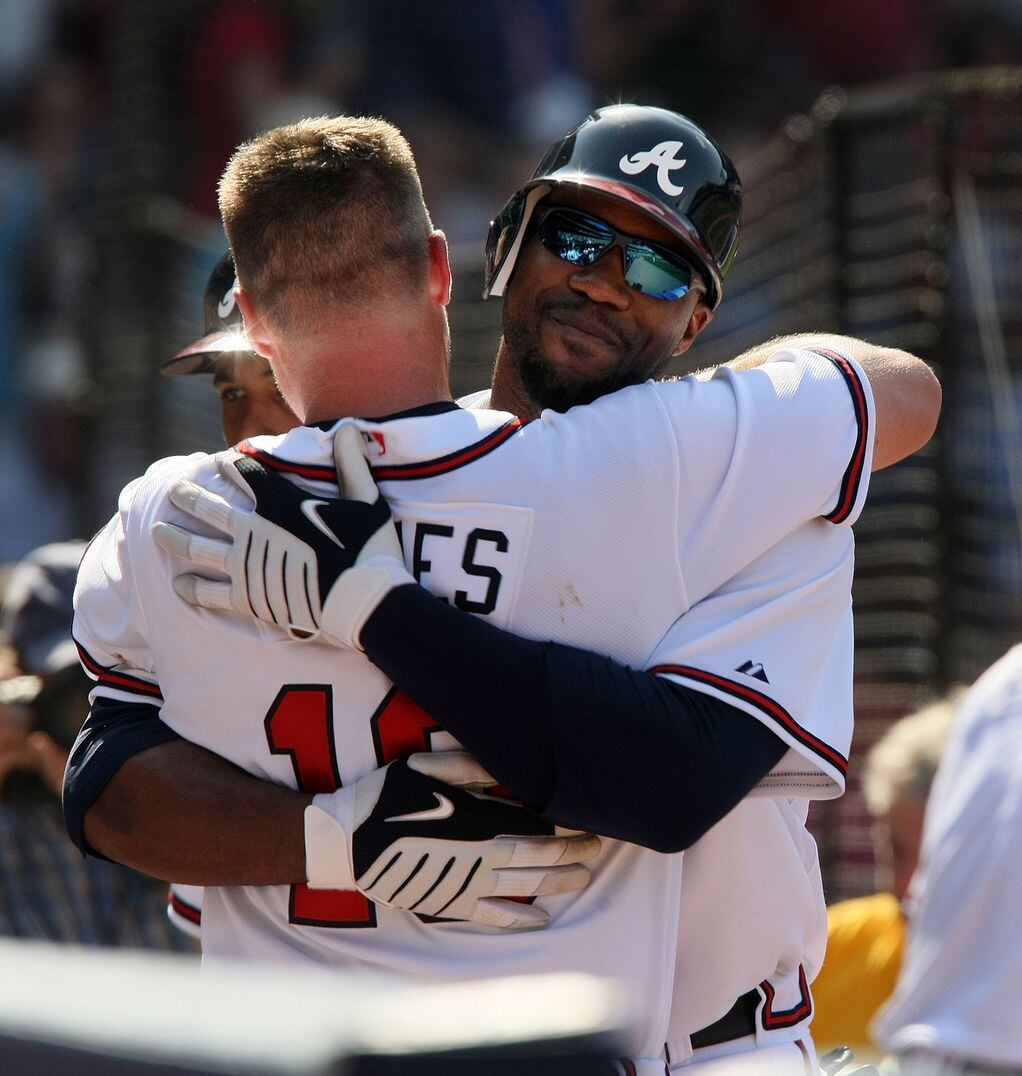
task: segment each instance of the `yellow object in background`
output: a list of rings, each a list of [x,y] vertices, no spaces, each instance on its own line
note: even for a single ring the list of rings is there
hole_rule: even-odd
[[[876,1060],[882,1052],[869,1035],[868,1027],[876,1012],[892,993],[899,974],[906,934],[906,922],[896,897],[888,892],[836,903],[828,909],[828,949],[822,969],[812,987],[815,1011],[811,1030],[816,1047],[821,1054],[841,1044],[852,1047],[857,1061]]]

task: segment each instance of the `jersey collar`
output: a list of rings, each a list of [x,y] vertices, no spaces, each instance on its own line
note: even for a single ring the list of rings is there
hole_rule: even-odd
[[[400,419],[432,416],[462,409],[455,401],[437,401],[432,403],[421,405],[379,417],[365,416],[363,421],[379,424]],[[341,419],[336,418],[310,424],[314,428],[329,432]]]

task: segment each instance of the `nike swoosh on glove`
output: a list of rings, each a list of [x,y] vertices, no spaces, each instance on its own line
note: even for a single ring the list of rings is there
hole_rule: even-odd
[[[173,484],[167,494],[177,509],[227,537],[209,537],[167,522],[155,522],[150,531],[159,548],[185,561],[192,570],[174,579],[174,588],[187,602],[206,609],[231,611],[277,625],[299,640],[313,638],[356,649],[362,626],[392,587],[415,582],[406,568],[390,509],[375,485],[362,451],[362,436],[354,425],[342,424],[334,435],[334,453],[342,499],[326,498],[311,494],[257,461],[232,450],[219,456],[220,473],[255,502],[251,510],[236,507],[187,479]],[[228,581],[212,580],[199,573],[211,570],[228,575]]]
[[[522,807],[501,800],[479,796],[444,783],[414,769],[414,760],[427,756],[415,755],[371,772],[352,785],[327,794],[318,794],[305,812],[306,872],[311,888],[357,889],[376,903],[438,918],[471,921],[505,929],[525,929],[546,926],[550,916],[542,908],[505,899],[564,893],[584,889],[592,877],[583,863],[596,857],[601,849],[598,836],[576,833],[554,835],[554,827]],[[494,780],[477,764],[472,787],[492,785]]]

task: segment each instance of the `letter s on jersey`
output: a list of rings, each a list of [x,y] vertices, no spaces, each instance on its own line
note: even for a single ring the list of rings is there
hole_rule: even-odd
[[[420,505],[392,501],[391,505],[398,523],[407,567],[415,579],[437,596],[464,611],[486,616],[499,626],[507,628],[524,568],[531,537],[532,510],[516,506],[464,503]]]
[[[487,590],[482,600],[476,601],[470,598],[467,592],[460,590],[455,593],[454,603],[459,609],[484,615],[492,613],[496,607],[502,578],[500,571],[495,566],[475,563],[475,556],[481,542],[493,543],[498,553],[507,553],[509,549],[509,537],[501,531],[482,528],[475,528],[468,535],[462,560],[462,568],[467,575],[480,577],[488,580]]]

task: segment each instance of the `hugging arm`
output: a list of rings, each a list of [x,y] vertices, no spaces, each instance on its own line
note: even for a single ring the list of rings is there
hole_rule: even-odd
[[[735,805],[778,761],[785,747],[769,729],[744,712],[711,697],[579,649],[522,639],[457,612],[415,586],[392,590],[362,635],[388,674],[453,733],[513,793],[552,821],[670,852],[688,846]],[[285,884],[307,880],[302,818],[312,797],[253,778],[218,756],[177,736],[160,719],[156,707],[127,703],[112,715],[95,708],[72,753],[65,783],[65,811],[69,830],[80,846],[160,877],[198,884]],[[466,661],[459,672],[448,659],[453,647],[461,648]],[[430,617],[431,630],[423,636],[412,625]]]
[[[364,648],[386,673],[471,749],[510,790],[551,819],[666,850],[687,846],[734,805],[776,764],[786,747],[774,733],[743,710],[596,655],[559,645],[522,640],[448,607],[403,582],[399,553],[374,544],[371,555],[332,576],[349,584],[314,596],[300,630]],[[200,545],[203,567],[219,566],[235,579],[234,587],[191,576],[181,577],[183,597],[210,608],[235,609],[239,573],[223,552],[225,543],[178,532],[155,535],[165,549],[194,563]],[[855,357],[882,383],[871,363],[905,366],[915,390],[900,386],[901,400],[917,396],[911,434],[898,450],[904,455],[926,440],[939,408],[939,390],[920,362],[874,351]],[[102,849],[125,779],[142,780],[129,772],[110,781],[99,798],[78,807],[87,817],[85,834]],[[348,492],[375,504],[377,492],[366,474],[345,476]],[[217,776],[225,795],[247,797],[237,776],[224,771]],[[159,745],[140,755],[135,767],[160,769],[159,756],[170,749]],[[879,437],[885,428],[884,411],[895,405],[883,386],[876,395]],[[195,514],[194,490],[178,506]],[[364,505],[362,511],[360,554],[366,546]],[[456,651],[466,656],[455,665],[449,659]],[[343,526],[343,508],[330,526]],[[663,803],[677,804],[677,811],[664,812]],[[240,512],[230,524],[247,525]],[[756,366],[765,356],[753,356],[748,365]],[[257,496],[257,513],[268,512]],[[175,750],[200,752],[189,744]],[[222,855],[211,871],[227,862]],[[261,596],[264,609],[273,597]],[[285,528],[276,538],[289,539]]]
[[[416,586],[396,586],[366,618],[365,642],[387,673],[477,755],[509,790],[553,821],[665,850],[685,848],[743,797],[777,761],[785,747],[769,729],[744,712],[715,699],[597,655],[558,644],[521,639],[447,607]],[[304,881],[309,871],[302,854],[300,817],[310,800],[291,790],[263,785],[216,756],[178,738],[160,721],[157,707],[141,704],[105,721],[102,707],[95,710],[73,753],[66,782],[65,805],[69,829],[81,844],[148,872],[198,884],[277,883]],[[158,538],[188,558],[199,541],[206,557],[212,540],[166,530]],[[362,512],[358,540],[345,531],[346,547],[357,552],[375,537]],[[265,486],[286,496],[295,488],[278,476],[250,470]],[[375,583],[354,589],[354,606],[361,610]],[[332,599],[312,595],[320,622]],[[341,528],[345,502],[336,502],[336,513],[323,516]],[[229,591],[213,591],[213,600],[231,602],[231,584],[216,584]],[[183,502],[195,506],[195,489],[185,491]],[[464,657],[456,666],[448,658],[459,651]],[[312,619],[302,629],[322,630]]]

